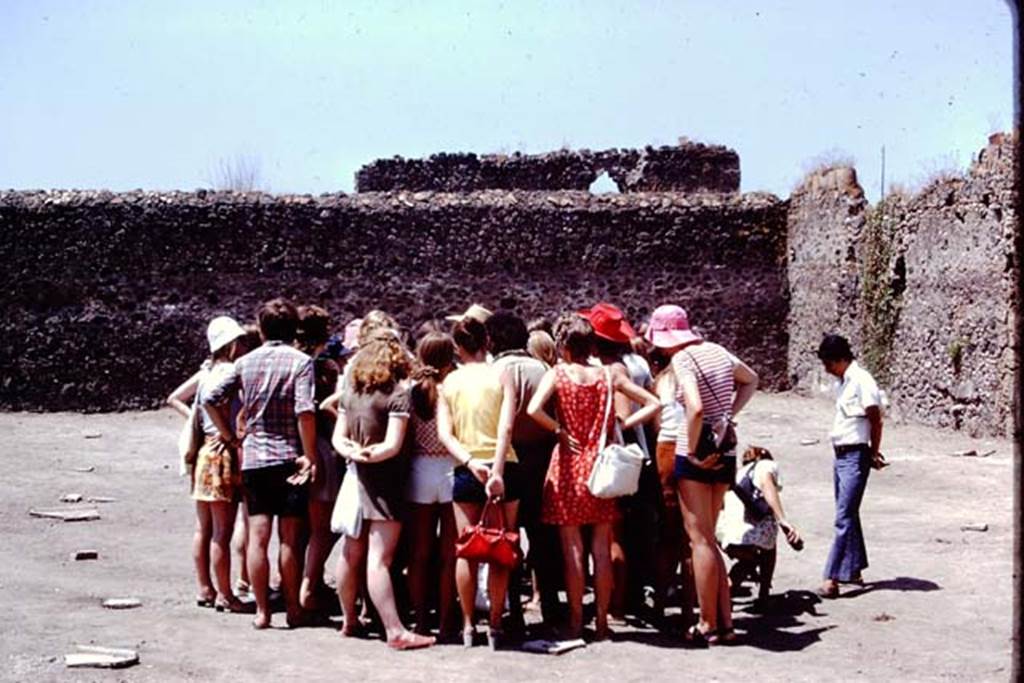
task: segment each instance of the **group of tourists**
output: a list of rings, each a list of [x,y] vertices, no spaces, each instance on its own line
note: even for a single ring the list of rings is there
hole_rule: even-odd
[[[661,623],[669,603],[681,605],[685,642],[701,647],[735,641],[730,596],[749,578],[759,583],[758,602],[769,599],[778,531],[797,550],[803,541],[782,507],[780,470],[768,450],[753,445],[737,456],[734,421],[759,385],[757,373],[730,351],[702,337],[678,305],[662,305],[635,331],[618,307],[604,302],[529,323],[509,309],[492,312],[478,303],[444,320],[428,320],[410,334],[384,311],[373,310],[332,335],[332,322],[322,306],[296,306],[280,297],[260,305],[255,328],[221,315],[207,326],[210,357],[168,400],[187,420],[179,446],[197,509],[193,553],[200,606],[255,614],[253,628],[267,629],[278,593],[290,628],[317,623],[340,604],[342,637],[364,637],[375,626],[392,649],[416,649],[442,642],[477,643],[477,612],[487,611],[486,642],[495,649],[523,634],[523,586],[547,629],[561,639],[608,639],[609,623],[631,613]],[[880,466],[881,421],[877,385],[855,361],[845,339],[830,334],[818,351],[826,369],[843,381],[833,434],[836,458],[837,532],[819,594],[835,598],[841,583],[858,582],[867,559],[857,511],[870,468]],[[596,496],[588,483],[606,444],[624,444],[644,455],[635,494],[616,498]],[[527,552],[516,562],[483,561],[462,550],[473,533]],[[279,543],[277,573],[273,580],[268,553],[275,518]],[[339,543],[334,591],[325,583],[325,562]],[[592,631],[582,605],[588,582],[594,594]]]

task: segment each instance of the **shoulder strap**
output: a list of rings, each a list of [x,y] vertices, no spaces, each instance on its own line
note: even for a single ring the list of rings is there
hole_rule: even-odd
[[[700,379],[704,384],[714,399],[719,409],[722,410],[722,402],[710,383],[705,376],[701,369],[699,364],[696,359],[690,351],[686,349],[685,353],[692,361]]]
[[[598,448],[598,454],[605,449],[608,430],[607,425],[611,412],[612,402],[614,393],[611,378],[611,371],[609,366],[604,366],[607,393],[605,409],[603,414],[603,418],[601,424],[601,435]]]

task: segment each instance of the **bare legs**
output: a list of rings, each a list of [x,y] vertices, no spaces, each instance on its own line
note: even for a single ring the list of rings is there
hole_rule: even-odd
[[[341,536],[341,551],[336,569],[337,591],[343,614],[343,622],[342,633],[347,636],[356,634],[360,626],[359,614],[357,610],[357,600],[360,591],[362,562],[366,555],[367,540],[365,532],[359,539],[348,536]]]
[[[256,617],[253,622],[254,628],[265,628],[270,625],[271,615],[269,600],[269,568],[268,549],[274,517],[267,515],[252,515],[249,520],[249,534],[247,554],[248,568],[257,607]],[[288,626],[297,626],[301,618],[301,609],[299,605],[299,591],[300,573],[297,548],[303,523],[302,517],[278,517],[279,559],[279,569],[281,577],[281,588],[286,604]]]
[[[250,585],[246,556],[248,529],[248,511],[245,502],[237,506],[238,512],[231,538],[231,565],[239,567],[238,591],[243,589],[247,592]]]
[[[627,595],[627,583],[628,579],[626,553],[624,545],[624,538],[623,521],[620,519],[611,525],[610,553],[613,577],[613,589],[610,605],[610,611],[617,619],[625,619]]]
[[[583,617],[582,602],[585,579],[585,567],[584,546],[579,526],[560,526],[559,531],[562,543],[564,574],[569,606],[569,623],[567,637],[572,638],[581,638],[583,627]],[[596,610],[595,636],[599,641],[608,637],[608,613],[613,583],[613,568],[611,551],[612,525],[607,523],[593,525],[591,545],[595,571],[594,575]]]
[[[459,557],[456,562],[456,582],[463,619],[463,631],[471,631],[475,626],[475,606],[478,564]],[[492,630],[501,632],[501,621],[508,585],[509,571],[493,563],[489,568],[488,594],[490,605],[489,623]],[[467,526],[478,523],[483,506],[478,503],[453,503],[455,520],[458,533],[462,533]],[[518,506],[518,501],[502,503],[506,520],[506,529],[515,529]]]
[[[729,487],[725,484],[707,484],[681,478],[679,482],[680,499],[684,525],[690,540],[694,575],[700,614],[700,622],[698,626],[702,633],[711,633],[732,628],[731,607],[726,568],[714,536],[715,527],[725,493]]]
[[[368,592],[384,627],[388,643],[394,647],[409,645],[421,646],[433,642],[411,634],[405,628],[398,614],[390,574],[390,567],[400,535],[401,525],[398,521],[365,520],[364,524],[368,527],[360,538],[342,537],[342,552],[338,567],[338,588],[344,615],[343,635],[352,635],[358,627],[358,617],[356,611],[356,598],[359,592],[360,567],[365,556]]]
[[[279,569],[281,577],[281,590],[285,600],[288,626],[295,626],[300,624],[302,617],[302,612],[299,601],[299,590],[301,579],[301,560],[299,548],[303,540],[304,520],[300,517],[289,517],[278,517],[279,557]]]
[[[427,624],[430,568],[432,552],[438,541],[436,530],[440,516],[439,579],[438,592],[439,632],[443,634],[453,630],[452,609],[455,591],[455,559],[454,555],[455,529],[454,515],[450,504],[435,504],[431,505],[411,504],[409,527],[411,548],[408,583],[410,595],[415,617],[415,633],[425,634],[428,630]]]
[[[231,561],[230,544],[237,504],[228,502],[212,502],[207,504],[210,511],[212,532],[210,542],[210,560],[214,573],[214,581],[218,595],[217,602],[219,606],[235,606],[238,602],[231,584]]]
[[[213,531],[212,515],[209,502],[196,501],[196,525],[192,545],[192,554],[195,568],[197,584],[197,601],[212,601],[216,595],[216,591],[212,583],[210,571],[210,543]]]
[[[330,530],[330,518],[333,507],[333,503],[316,500],[311,498],[308,505],[309,523],[309,537],[300,591],[300,603],[303,609],[311,610],[317,608],[317,595],[324,578],[324,565],[339,537]]]
[[[247,563],[249,575],[257,609],[253,624],[254,628],[266,628],[270,626],[271,615],[269,601],[269,572],[268,549],[272,528],[273,517],[267,515],[249,515],[249,531],[247,547]]]

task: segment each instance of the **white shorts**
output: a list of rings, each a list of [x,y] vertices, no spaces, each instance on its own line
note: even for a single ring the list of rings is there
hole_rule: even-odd
[[[453,498],[453,480],[454,462],[448,456],[413,456],[411,463],[407,491],[407,498],[409,502],[419,504],[451,503]]]

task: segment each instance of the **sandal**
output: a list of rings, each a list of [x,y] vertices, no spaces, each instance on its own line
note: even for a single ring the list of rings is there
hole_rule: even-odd
[[[730,626],[719,630],[717,636],[717,643],[724,645],[732,645],[737,643],[737,635],[734,627]]]
[[[248,606],[236,598],[228,600],[216,600],[213,606],[217,613],[221,613],[225,612],[232,613],[243,613],[247,611],[250,611]]]
[[[196,596],[196,606],[204,608],[211,608],[215,607],[215,597],[208,597]]]
[[[719,636],[715,633],[702,631],[696,623],[688,629],[684,636],[684,642],[691,647],[698,648],[706,648],[719,644]]]

